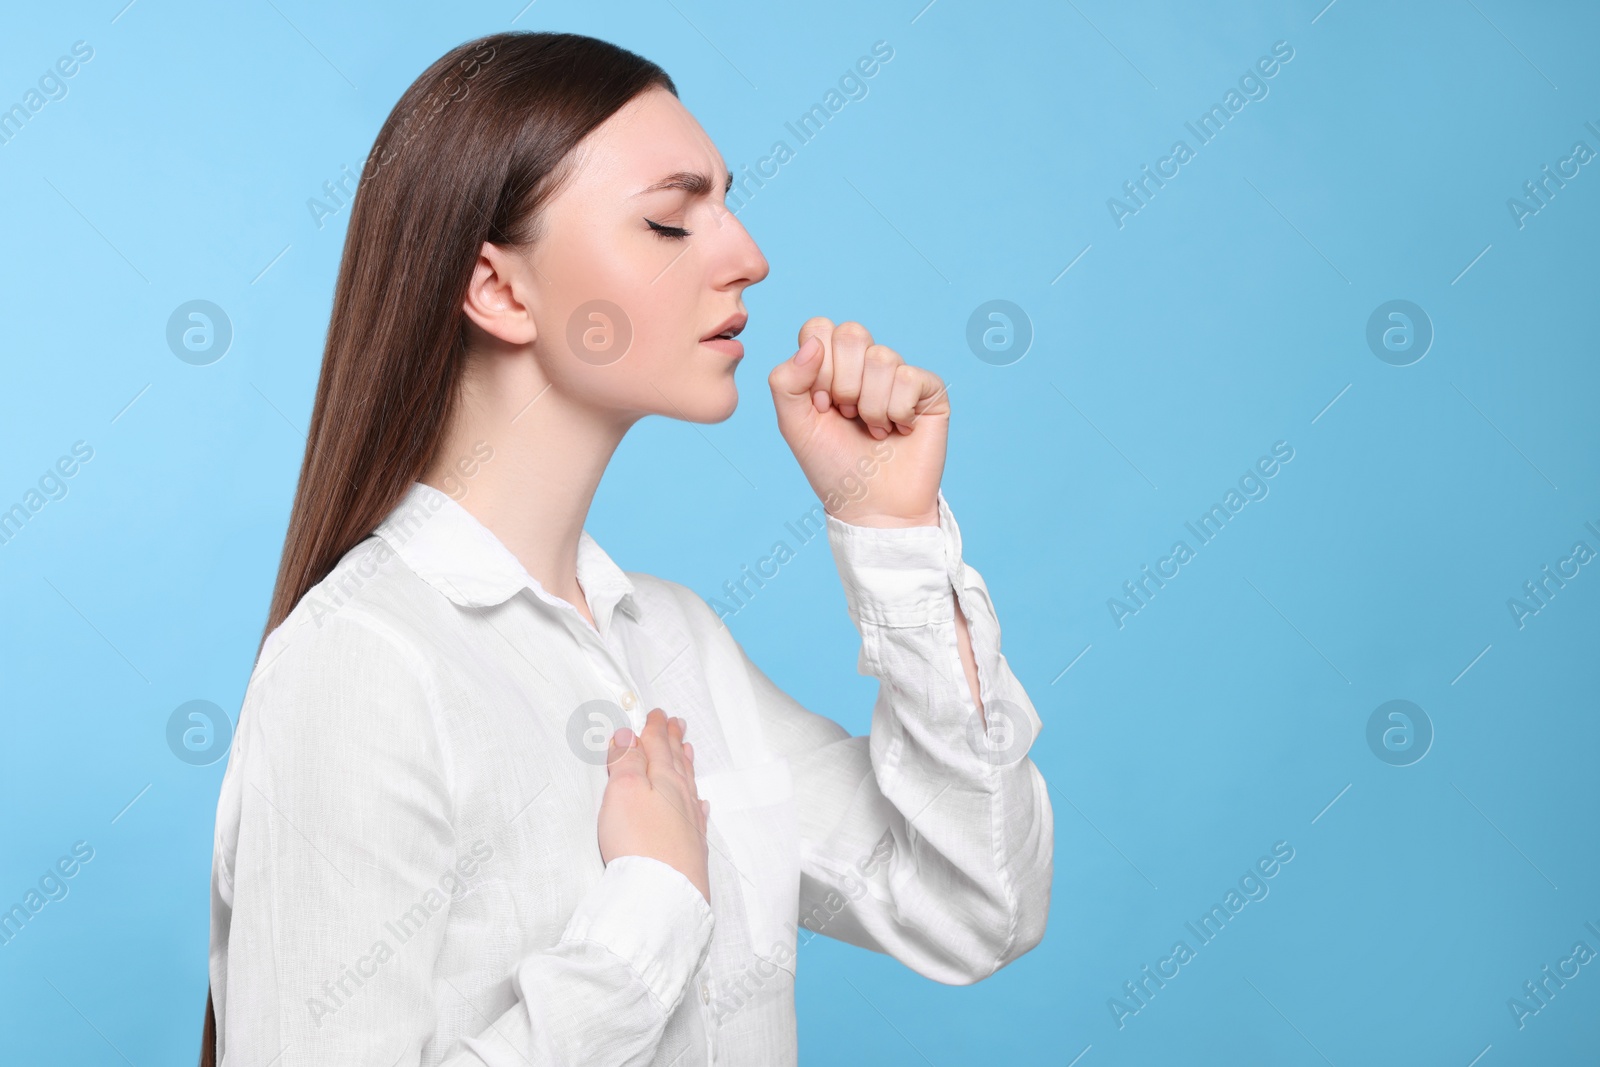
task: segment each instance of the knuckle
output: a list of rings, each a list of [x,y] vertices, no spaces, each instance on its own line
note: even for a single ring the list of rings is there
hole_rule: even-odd
[[[853,340],[870,338],[870,333],[863,325],[856,321],[852,320],[840,324],[834,328],[834,336]]]

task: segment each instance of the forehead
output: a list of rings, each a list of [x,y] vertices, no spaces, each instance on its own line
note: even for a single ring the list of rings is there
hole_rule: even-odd
[[[709,136],[676,96],[663,89],[651,89],[637,96],[588,135],[574,150],[575,176],[582,182],[603,184],[625,194],[634,193],[675,171],[703,171],[720,187],[724,172],[721,157]]]

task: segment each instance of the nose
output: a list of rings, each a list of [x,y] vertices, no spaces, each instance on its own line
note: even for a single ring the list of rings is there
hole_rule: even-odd
[[[717,281],[719,288],[737,287],[741,288],[758,283],[769,275],[770,266],[753,238],[732,212],[719,206],[718,224],[722,246]]]

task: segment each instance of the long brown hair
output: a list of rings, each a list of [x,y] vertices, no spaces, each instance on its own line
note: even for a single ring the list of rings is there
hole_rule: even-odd
[[[436,60],[402,95],[381,128],[365,163],[349,219],[306,446],[262,642],[345,554],[373,531],[435,459],[457,400],[466,354],[463,300],[483,242],[521,249],[538,237],[538,214],[570,173],[562,166],[575,145],[638,94],[656,86],[676,94],[676,86],[660,66],[608,42],[575,34],[512,31],[463,43]],[[209,990],[200,1067],[216,1064],[215,1013]]]

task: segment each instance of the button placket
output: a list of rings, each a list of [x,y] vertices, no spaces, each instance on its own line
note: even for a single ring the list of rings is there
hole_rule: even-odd
[[[580,639],[590,654],[590,663],[611,698],[625,714],[630,729],[637,733],[643,729],[644,714],[636,686],[624,661],[595,630],[584,625]]]
[[[633,676],[629,666],[624,643],[613,626],[610,636],[602,643],[611,664],[620,678],[618,703],[630,717],[642,726],[646,710],[645,696]]]

